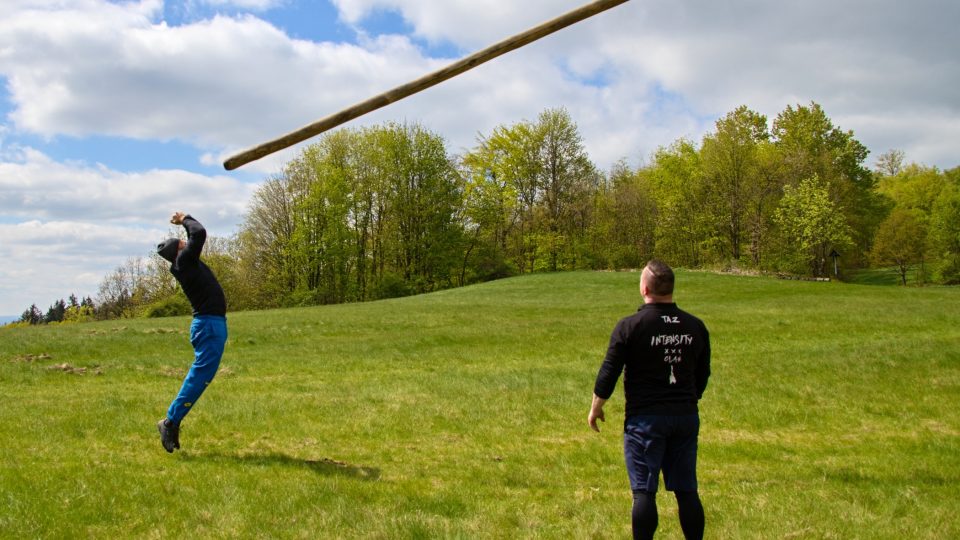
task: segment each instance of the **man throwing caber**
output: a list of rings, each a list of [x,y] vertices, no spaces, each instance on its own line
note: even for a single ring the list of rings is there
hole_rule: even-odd
[[[705,525],[704,511],[698,494],[696,467],[699,424],[698,405],[710,375],[710,348],[708,331],[701,320],[682,310],[673,302],[674,274],[669,266],[658,260],[650,260],[641,273],[640,288],[644,303],[637,313],[619,321],[612,333],[607,353],[597,376],[588,421],[591,428],[599,432],[597,420],[605,421],[603,406],[614,390],[618,378],[623,371],[625,397],[624,452],[627,470],[633,494],[632,525],[634,539],[652,539],[658,524],[656,498],[661,469],[666,489],[675,493],[680,523],[686,539],[702,539]]]
[[[193,319],[190,330],[190,340],[195,352],[195,359],[178,394],[169,407],[166,417],[157,423],[162,445],[169,454],[180,447],[179,438],[180,424],[213,379],[218,369],[227,337],[225,296],[221,287],[210,268],[199,259],[206,239],[206,230],[195,218],[178,211],[171,218],[170,223],[184,226],[188,237],[186,241],[175,238],[168,239],[157,246],[157,253],[171,263],[170,271],[181,286],[193,309]]]

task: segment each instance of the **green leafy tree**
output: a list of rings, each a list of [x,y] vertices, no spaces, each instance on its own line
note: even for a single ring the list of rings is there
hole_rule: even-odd
[[[300,194],[287,175],[276,175],[266,179],[254,193],[248,206],[248,210],[237,238],[238,263],[241,267],[243,288],[250,307],[278,307],[281,299],[296,287],[297,275],[291,256],[295,223],[294,206]]]
[[[66,308],[63,321],[65,323],[77,323],[95,321],[95,312],[92,305],[71,305]]]
[[[942,283],[955,285],[960,283],[960,187],[959,183],[949,182],[943,188],[933,206],[930,218],[929,237],[929,243],[932,253],[937,257],[936,278]]]
[[[896,175],[881,177],[878,183],[878,192],[890,198],[897,207],[908,209],[915,209],[921,211],[925,216],[929,216],[942,189],[949,184],[949,180],[936,167],[926,167],[915,164],[911,164],[902,167]]]
[[[796,267],[805,267],[815,276],[826,276],[826,266],[828,255],[833,248],[842,251],[844,246],[850,245],[850,229],[841,210],[830,198],[830,185],[815,175],[801,181],[797,188],[787,186],[776,214],[776,219],[789,248],[789,256]]]
[[[740,106],[716,122],[716,132],[704,137],[701,153],[708,200],[707,207],[713,212],[719,235],[723,240],[726,256],[739,262],[746,232],[750,228],[749,221],[751,209],[763,204],[759,199],[765,195],[763,184],[766,179],[761,172],[760,148],[770,137],[765,116],[750,110],[745,106]]]
[[[455,218],[462,196],[460,176],[452,160],[447,154],[442,138],[417,126],[405,127],[394,126],[389,132],[387,152],[396,167],[390,187],[393,205],[392,231],[395,246],[394,255],[397,270],[417,293],[450,286],[454,269],[458,266],[459,259],[457,251],[462,232]]]
[[[819,104],[813,102],[808,106],[789,106],[773,121],[772,134],[783,164],[784,184],[796,186],[801,180],[817,176],[830,187],[830,197],[837,207],[842,209],[852,242],[852,263],[865,264],[875,229],[886,215],[887,208],[883,205],[883,199],[876,195],[876,177],[863,165],[868,153],[867,148],[855,138],[853,132],[836,127]]]
[[[592,253],[597,267],[612,269],[639,268],[653,256],[658,208],[645,170],[632,171],[624,162],[617,162],[611,171],[608,180],[602,183],[595,199],[595,209],[590,233]]]
[[[578,268],[578,248],[584,242],[592,208],[591,199],[597,189],[599,177],[587,154],[577,127],[565,109],[548,109],[540,114],[536,127],[540,144],[538,155],[540,165],[536,169],[541,175],[542,198],[540,203],[544,216],[544,236],[549,239],[546,243],[546,269],[550,271]]]
[[[507,258],[519,272],[576,268],[586,263],[585,247],[588,243],[587,233],[592,219],[593,198],[598,188],[600,177],[587,155],[576,126],[565,109],[549,109],[540,114],[536,122],[523,121],[509,126],[498,126],[489,137],[481,138],[478,148],[466,155],[464,162],[470,169],[468,176],[473,184],[494,182],[500,186],[497,191],[514,196],[512,204],[503,205],[506,224],[500,229],[505,231]]]
[[[895,265],[903,286],[907,284],[907,275],[910,269],[923,260],[925,238],[927,233],[923,216],[918,215],[920,211],[901,208],[896,208],[891,213],[881,224],[877,232],[873,247],[872,258],[875,264],[882,266]]]
[[[482,147],[478,152],[465,154],[462,161],[464,182],[463,210],[461,216],[465,234],[464,250],[459,282],[463,285],[467,280],[467,271],[472,268],[475,272],[475,278],[485,280],[509,275],[511,271],[506,262],[508,236],[515,225],[517,198],[514,188],[492,169],[493,160]]]
[[[749,251],[752,264],[757,268],[767,268],[776,265],[776,260],[768,260],[767,253],[776,242],[774,215],[783,191],[785,179],[783,161],[777,147],[768,140],[757,145],[756,152],[757,165],[755,181],[748,185],[747,207],[748,217]]]
[[[681,139],[669,147],[661,148],[654,154],[652,166],[644,172],[650,183],[657,207],[657,220],[655,236],[655,255],[677,266],[697,267],[720,256],[722,252],[717,236],[713,234],[716,229],[716,223],[712,216],[702,208],[707,196],[707,190],[699,151],[690,141]]]
[[[503,192],[514,197],[512,204],[506,206],[509,213],[504,224],[506,256],[512,267],[521,273],[533,271],[536,265],[537,253],[537,231],[541,228],[540,219],[536,209],[542,188],[540,184],[541,176],[539,170],[540,162],[537,158],[541,142],[535,126],[527,120],[510,126],[497,126],[489,136],[480,138],[478,148],[468,154],[466,162],[471,168],[470,177],[476,179],[477,175],[486,176],[492,181],[503,185]]]
[[[228,281],[247,291],[254,284],[275,281],[271,286],[282,304],[340,303],[408,292],[421,292],[451,286],[460,263],[462,182],[441,138],[415,125],[389,125],[357,130],[343,129],[326,135],[308,147],[285,167],[283,174],[265,183],[253,199],[246,224],[238,238],[241,275],[229,275]],[[251,272],[258,273],[257,279],[242,274]]]
[[[354,299],[350,293],[349,287],[352,269],[351,231],[348,216],[351,193],[349,158],[352,150],[352,135],[348,132],[340,132],[324,138],[320,142],[308,147],[288,167],[288,174],[297,178],[303,189],[294,206],[295,223],[291,250],[299,275],[297,286],[303,303],[338,303]]]

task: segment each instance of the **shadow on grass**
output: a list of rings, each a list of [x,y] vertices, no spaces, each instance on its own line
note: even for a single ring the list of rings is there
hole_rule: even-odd
[[[193,460],[232,461],[244,466],[269,466],[278,465],[308,469],[318,474],[329,475],[340,475],[370,481],[378,480],[380,476],[379,468],[354,465],[328,458],[314,459],[307,459],[295,457],[279,453],[259,454],[192,453],[191,453],[181,453],[181,459]]]

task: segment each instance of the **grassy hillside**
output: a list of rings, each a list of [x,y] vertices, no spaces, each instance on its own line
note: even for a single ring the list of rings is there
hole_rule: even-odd
[[[364,304],[229,314],[230,338],[220,374],[182,426],[182,451],[169,456],[161,449],[154,423],[163,415],[192,358],[186,318],[117,321],[84,325],[0,329],[0,387],[6,399],[0,411],[0,536],[9,537],[518,538],[627,538],[631,500],[621,451],[622,395],[619,384],[600,435],[589,430],[585,422],[593,381],[613,325],[638,306],[637,273],[570,273],[522,277],[423,296]],[[702,404],[700,478],[710,538],[960,538],[956,507],[960,494],[960,289],[876,287],[680,272],[677,304],[701,316],[712,332],[715,372]],[[661,491],[661,538],[681,538],[671,495]]]

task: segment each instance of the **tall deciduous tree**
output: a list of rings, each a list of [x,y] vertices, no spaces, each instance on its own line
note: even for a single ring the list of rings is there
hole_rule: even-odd
[[[645,173],[650,182],[653,194],[657,202],[657,215],[655,255],[677,266],[695,267],[712,260],[721,252],[715,232],[715,220],[710,213],[703,211],[703,205],[706,198],[706,190],[700,153],[691,141],[680,139],[669,147],[659,149],[654,155],[653,164]]]
[[[830,186],[830,198],[843,212],[850,229],[854,259],[865,261],[876,228],[885,216],[886,208],[875,192],[875,177],[863,164],[869,152],[865,146],[855,139],[852,131],[844,131],[834,125],[819,104],[813,102],[808,106],[789,106],[774,120],[772,134],[782,158],[786,176],[784,184],[797,185],[801,180],[815,176]]]
[[[776,215],[777,220],[786,239],[790,254],[797,263],[808,268],[816,276],[825,276],[827,259],[831,250],[843,251],[844,247],[850,244],[850,228],[846,223],[842,210],[831,200],[829,184],[815,175],[801,181],[797,187],[787,186]]]
[[[763,205],[761,201],[765,194],[764,183],[766,179],[761,170],[760,146],[770,139],[766,117],[749,109],[745,106],[740,106],[716,122],[716,132],[705,137],[701,149],[706,188],[715,218],[725,245],[726,255],[735,261],[739,261],[745,234],[750,227],[749,223],[751,210]]]
[[[639,268],[648,260],[653,257],[658,209],[646,170],[632,171],[624,162],[618,162],[611,171],[608,180],[602,184],[597,197],[591,234],[591,251],[597,266],[611,269],[630,268]]]
[[[243,247],[237,251],[245,269],[261,272],[261,281],[276,275],[279,295],[285,303],[334,303],[426,291],[450,285],[460,262],[461,225],[458,219],[462,193],[461,180],[441,138],[415,125],[389,125],[358,130],[337,130],[302,151],[285,169],[281,176],[265,183],[252,202],[248,222],[240,236]],[[239,284],[252,282],[238,277]]]
[[[479,147],[465,157],[465,163],[470,169],[469,176],[473,185],[487,184],[489,189],[515,197],[512,204],[503,206],[507,224],[502,227],[506,232],[508,258],[519,272],[575,268],[584,263],[582,253],[587,242],[586,234],[590,224],[593,196],[598,188],[599,176],[587,155],[577,128],[566,110],[548,109],[539,115],[537,122],[524,121],[510,126],[498,126],[489,137],[481,138]]]
[[[244,288],[253,303],[259,307],[276,307],[281,298],[295,288],[297,279],[290,255],[294,230],[294,208],[296,192],[286,176],[276,175],[266,179],[252,196],[244,222],[237,239],[238,262],[242,269]]]
[[[540,165],[536,168],[541,173],[542,198],[541,205],[543,209],[546,241],[547,270],[569,269],[578,267],[578,249],[584,241],[591,209],[591,199],[598,186],[598,175],[587,154],[577,127],[565,109],[549,109],[540,114],[536,125],[537,139],[540,143],[538,157]]]
[[[896,149],[892,149],[878,156],[875,166],[875,171],[882,176],[893,176],[897,175],[903,170],[905,154],[902,150]]]
[[[478,148],[466,156],[471,170],[470,176],[475,178],[479,175],[487,177],[492,182],[500,183],[514,198],[505,227],[507,234],[505,238],[508,259],[519,273],[533,272],[536,265],[537,253],[537,232],[540,227],[540,217],[535,211],[542,194],[540,166],[538,155],[541,142],[535,126],[527,120],[510,126],[497,126],[489,137],[481,137]]]
[[[930,218],[930,241],[931,251],[938,260],[936,271],[939,282],[950,284],[960,284],[960,183],[949,182],[943,188],[933,206]]]
[[[482,147],[477,151],[466,154],[462,159],[464,183],[463,211],[461,217],[464,226],[465,238],[463,257],[459,279],[460,285],[466,282],[468,269],[472,268],[477,279],[485,280],[508,275],[510,271],[506,264],[508,248],[508,237],[517,222],[517,195],[514,187],[493,169],[494,162],[490,148]]]
[[[907,285],[907,273],[915,265],[923,260],[924,249],[927,232],[924,218],[918,210],[911,210],[904,208],[895,208],[891,213],[880,225],[873,245],[872,258],[875,263],[881,266],[895,265],[903,285]]]

